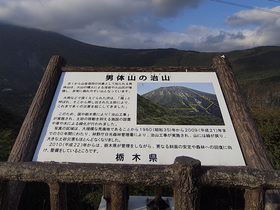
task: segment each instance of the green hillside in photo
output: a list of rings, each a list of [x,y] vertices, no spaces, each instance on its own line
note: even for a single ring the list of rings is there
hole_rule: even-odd
[[[137,124],[162,125],[224,125],[224,123],[217,99],[215,95],[179,86],[171,86],[169,87],[162,87],[145,94],[141,96],[138,95],[137,102]]]

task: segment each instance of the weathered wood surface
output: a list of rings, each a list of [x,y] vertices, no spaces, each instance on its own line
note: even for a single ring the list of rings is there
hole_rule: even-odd
[[[117,209],[115,210],[121,209],[126,210],[128,209],[129,191],[129,186],[124,184],[115,184],[107,185],[109,184],[104,184],[103,187],[103,197],[106,201],[106,209],[108,210],[112,210]]]
[[[21,128],[15,143],[12,149],[9,157],[7,162],[19,162],[28,161],[32,160],[37,144],[49,110],[56,88],[60,78],[61,72],[61,67],[65,65],[66,61],[62,57],[58,56],[53,56],[49,63],[43,78],[27,114]]]
[[[97,184],[125,184],[129,185],[164,186],[172,186],[181,178],[178,175],[178,171],[174,165],[139,165],[105,164],[60,163],[23,162],[19,163],[0,162],[0,180],[8,180],[30,182],[30,181],[50,183],[74,183]],[[201,166],[201,169],[196,178],[199,185],[206,186],[235,187],[251,189],[261,188],[265,190],[269,188],[280,189],[280,171],[250,168],[246,167],[213,167]]]
[[[131,71],[140,72],[160,71],[169,72],[203,72],[216,71],[236,132],[247,165],[252,168],[269,170],[257,170],[238,167],[234,169],[230,167],[228,169],[233,171],[228,172],[225,168],[208,168],[206,173],[204,167],[199,177],[198,182],[202,185],[208,185],[210,182],[214,186],[224,186],[243,187],[248,189],[245,196],[249,202],[252,197],[261,202],[257,203],[245,203],[247,209],[260,208],[263,201],[263,190],[271,187],[279,189],[279,172],[270,170],[273,168],[269,160],[268,156],[254,122],[245,103],[229,62],[225,57],[219,56],[213,59],[213,67],[103,67],[63,67],[66,63],[62,57],[58,56],[54,56],[51,60],[27,115],[21,129],[8,161],[11,162],[26,162],[32,159],[42,129],[58,82],[62,71],[73,72],[127,72]],[[70,164],[30,163],[21,163],[1,165],[0,176],[3,180],[26,181],[35,181],[51,183],[50,187],[54,196],[57,191],[59,183],[78,183],[76,182],[120,185],[125,184],[133,185],[138,184],[168,186],[173,186],[177,182],[177,188],[184,185],[184,181],[180,183],[177,178],[174,178],[179,171],[174,172],[174,168],[163,166],[133,166],[86,164]],[[13,182],[11,185],[11,204],[15,209],[18,204],[24,183]],[[279,207],[280,200],[279,191],[267,193],[266,200],[270,204],[277,204],[270,208],[272,209]],[[63,195],[61,193],[54,200],[58,206]],[[196,206],[197,201],[191,205]],[[219,169],[223,170],[218,172]]]
[[[189,158],[183,157],[179,157],[175,159],[173,166],[173,167],[176,172],[175,174],[174,193],[174,205],[175,209],[185,210],[192,209],[199,209],[200,203],[200,186],[198,182],[201,170],[201,162],[197,160]]]
[[[260,210],[265,209],[265,191],[263,189],[259,188],[252,190],[246,190],[244,196],[245,202],[245,206],[244,208],[249,210],[260,209]],[[274,208],[268,208],[270,209],[274,209]]]
[[[67,201],[66,188],[67,184],[63,184],[54,182],[50,182],[49,184],[48,182],[50,194],[50,204],[51,210],[67,210]]]
[[[54,94],[61,74],[61,67],[67,64],[66,63],[65,59],[59,56],[53,56],[50,61],[41,82],[39,87],[23,123],[9,157],[7,162],[16,162],[31,161],[33,157],[37,144],[49,110],[52,100]],[[12,182],[10,185],[10,190],[11,198],[10,202],[13,208],[17,208],[23,188],[24,188],[24,183],[19,183]]]
[[[132,165],[110,164],[92,164],[72,163],[64,164],[52,163],[30,162],[14,163],[4,162],[0,162],[0,179],[20,180],[27,182],[31,181],[48,183],[52,181],[59,183],[66,183],[105,184],[119,184],[140,185],[141,183],[144,185],[152,185],[171,186],[173,183],[173,170],[169,166],[153,165]]]
[[[218,56],[213,59],[213,66],[216,70],[217,74],[227,105],[234,126],[242,151],[247,166],[260,169],[274,169],[270,161],[269,157],[257,128],[244,99],[241,92],[233,71],[229,61],[225,56]],[[266,194],[266,209],[280,209],[280,191],[268,191]],[[246,193],[247,197],[254,197],[258,193],[251,190]],[[249,208],[254,209],[256,204],[251,203],[249,199],[245,201],[250,203],[244,204]],[[250,208],[250,204],[253,204]],[[250,192],[252,195],[250,196]]]
[[[240,144],[247,166],[256,168],[265,169],[274,169],[270,161],[267,153],[254,121],[250,114],[250,112],[243,97],[236,79],[235,78],[234,73],[229,62],[226,57],[222,56],[218,56],[213,59],[213,65],[216,69],[217,74],[228,109]]]
[[[177,209],[199,209],[200,190],[200,186],[214,186],[247,188],[245,199],[250,200],[245,205],[245,210],[254,209],[263,209],[264,203],[264,193],[266,189],[271,188],[280,189],[280,171],[272,170],[261,170],[253,168],[243,167],[209,167],[201,166],[200,161],[185,157],[177,157],[173,165],[138,165],[100,164],[87,164],[67,163],[63,164],[53,163],[27,162],[0,162],[0,180],[7,180],[44,182],[49,184],[50,188],[51,209],[66,209],[66,192],[65,187],[67,183],[107,184],[111,185],[110,195],[109,196],[111,209],[125,209],[127,204],[127,196],[126,185],[163,186],[174,187],[174,204]]]
[[[202,185],[222,187],[226,186],[229,187],[233,187],[249,189],[257,189],[261,188],[265,190],[268,189],[280,189],[280,185],[279,180],[280,176],[280,171],[274,170],[258,169],[247,167],[227,167],[223,166],[219,167],[212,167],[202,166],[202,173],[200,176],[199,183],[203,184]]]
[[[113,184],[110,189],[111,197],[111,206],[110,210],[120,210],[118,209],[127,210],[128,208],[128,201],[129,197],[128,192],[128,186],[123,184],[122,185],[118,184]]]

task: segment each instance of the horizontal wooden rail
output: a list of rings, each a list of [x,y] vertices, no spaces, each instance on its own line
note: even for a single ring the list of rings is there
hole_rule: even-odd
[[[264,189],[280,189],[280,171],[274,170],[270,170],[258,169],[246,167],[216,167],[212,168],[206,167],[202,167],[203,173],[202,173],[199,181],[201,185],[213,186],[242,188],[249,189],[261,188]]]
[[[6,209],[8,205],[6,202],[8,194],[7,186],[8,181],[33,182],[43,182],[48,184],[50,188],[51,209],[67,209],[66,200],[66,184],[71,183],[100,184],[107,185],[111,185],[111,192],[108,196],[107,204],[115,209],[126,209],[127,205],[127,197],[122,196],[126,194],[126,185],[138,185],[162,187],[166,186],[174,188],[174,203],[175,209],[199,209],[200,186],[215,186],[240,188],[252,190],[256,195],[249,197],[247,196],[245,200],[245,209],[251,209],[253,203],[256,209],[263,209],[264,205],[264,194],[267,189],[280,189],[280,171],[257,169],[246,167],[211,167],[201,166],[200,161],[192,158],[183,157],[177,157],[172,165],[142,165],[108,164],[73,163],[37,162],[0,162],[0,179],[2,183],[1,187],[0,206]],[[121,195],[117,196],[114,189],[123,189]]]
[[[130,165],[108,164],[91,164],[69,163],[61,163],[21,162],[17,162],[13,163],[9,162],[0,162],[0,179],[5,180],[29,182],[33,181],[38,182],[43,182],[48,183],[52,182],[65,183],[77,183],[100,184],[108,184],[149,185],[173,186],[177,180],[176,171],[172,165]],[[202,166],[199,174],[198,183],[203,186],[210,186],[233,187],[255,189],[255,188],[272,189],[280,189],[280,171],[274,170],[264,170],[245,167],[210,167]]]
[[[49,183],[47,182],[72,183],[101,184],[127,184],[132,185],[136,184],[151,185],[155,185],[162,184],[163,179],[167,187],[173,185],[174,172],[170,166],[132,165],[104,164],[64,163],[66,164],[31,162],[20,162],[16,163],[2,162],[0,164],[0,179],[7,180],[28,182],[32,181]]]

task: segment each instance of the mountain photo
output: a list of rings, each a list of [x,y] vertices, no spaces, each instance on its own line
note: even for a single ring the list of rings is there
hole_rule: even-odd
[[[144,94],[140,95],[138,94],[137,105],[137,124],[162,125],[224,125],[224,122],[216,95],[211,93],[203,92],[199,90],[188,88],[188,83],[178,83],[178,85],[166,86],[168,84],[160,83],[161,87],[152,90]],[[149,85],[149,83],[138,84],[138,93],[145,86]],[[210,83],[195,84],[208,87],[213,89],[213,85]]]

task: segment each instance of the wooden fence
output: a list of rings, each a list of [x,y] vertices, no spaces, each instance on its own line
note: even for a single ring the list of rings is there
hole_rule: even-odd
[[[15,163],[4,162],[0,163],[0,178],[2,181],[1,196],[1,209],[9,209],[7,201],[9,192],[8,181],[35,182],[43,182],[48,184],[50,189],[51,210],[59,210],[67,209],[66,185],[70,183],[102,184],[112,186],[107,205],[114,209],[126,209],[128,198],[124,189],[128,185],[138,185],[168,187],[174,188],[174,201],[175,209],[183,210],[186,209],[199,209],[200,201],[200,190],[203,186],[250,189],[252,189],[262,195],[251,198],[245,198],[245,209],[264,209],[265,191],[269,189],[280,189],[280,171],[272,170],[263,170],[246,167],[211,167],[201,166],[200,161],[187,157],[177,157],[172,165],[147,165],[93,164],[83,164],[69,163],[65,164],[53,163],[27,162]]]
[[[280,197],[279,190],[273,191],[266,189],[279,189],[279,171],[273,169],[259,134],[241,93],[230,64],[225,56],[216,56],[211,67],[200,67],[196,68],[178,67],[77,67],[66,66],[65,58],[54,55],[50,61],[40,85],[24,121],[7,163],[0,163],[1,193],[0,201],[2,206],[10,206],[12,210],[17,208],[25,183],[31,181],[47,182],[50,187],[51,203],[52,209],[66,209],[65,202],[66,198],[65,191],[67,183],[86,183],[111,185],[109,193],[105,191],[105,195],[112,209],[123,209],[127,200],[126,185],[140,184],[144,185],[167,186],[174,187],[175,209],[199,209],[199,192],[200,186],[217,186],[245,188],[245,209],[264,209],[264,199],[266,204],[274,204],[280,208]],[[70,164],[44,163],[31,162],[52,100],[62,71],[172,71],[191,71],[211,71],[216,72],[242,151],[247,167],[207,167],[201,166],[199,161],[187,158],[177,158],[172,166],[128,165]],[[7,188],[12,196],[8,197]]]

